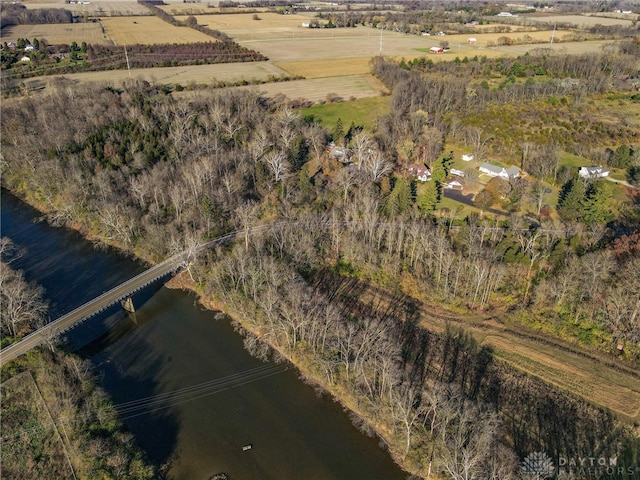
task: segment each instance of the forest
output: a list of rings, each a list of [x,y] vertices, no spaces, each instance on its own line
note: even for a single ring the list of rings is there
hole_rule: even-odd
[[[304,118],[283,99],[268,99],[246,90],[197,91],[173,95],[161,86],[134,80],[124,85],[75,85],[63,79],[41,94],[3,100],[2,185],[44,211],[52,224],[73,226],[89,236],[152,262],[230,231],[243,231],[239,243],[217,249],[184,265],[196,291],[238,322],[248,349],[263,357],[271,348],[297,365],[308,379],[331,392],[356,415],[360,428],[380,436],[403,468],[421,477],[504,479],[516,478],[519,456],[542,449],[556,456],[615,455],[629,464],[638,464],[638,436],[632,424],[581,397],[567,393],[494,358],[492,351],[457,326],[433,333],[418,322],[420,304],[444,306],[463,315],[484,312],[600,353],[636,375],[640,359],[640,196],[631,186],[617,202],[601,181],[579,179],[576,168],[560,174],[558,151],[568,149],[592,159],[601,152],[628,169],[640,167],[637,131],[621,123],[609,131],[604,117],[554,124],[571,134],[545,137],[543,128],[529,138],[486,130],[478,119],[491,118],[491,112],[517,105],[532,112],[554,107],[546,121],[553,124],[553,112],[601,101],[611,94],[632,106],[637,93],[613,77],[638,72],[630,44],[614,55],[522,57],[516,60],[470,60],[444,64],[374,61],[373,73],[392,90],[390,113],[378,119],[375,129],[329,130],[316,120]],[[474,211],[462,219],[438,207],[452,158],[446,146],[460,142],[479,156],[507,150],[529,174],[528,180],[509,186],[503,201],[514,204],[510,216],[500,221]],[[535,198],[543,188],[557,191],[558,203],[552,213],[526,211],[520,199]],[[434,180],[419,190],[403,171],[416,160],[431,166]],[[330,141],[353,149],[350,165],[338,162],[325,152]],[[612,133],[608,135],[569,138],[580,131]],[[566,88],[565,78],[579,79]],[[496,81],[513,75],[514,82]]]

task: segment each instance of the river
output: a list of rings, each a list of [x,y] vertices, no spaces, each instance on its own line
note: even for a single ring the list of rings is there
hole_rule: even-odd
[[[135,299],[138,309],[133,319],[117,309],[108,315],[88,321],[68,334],[69,345],[91,361],[102,385],[115,402],[123,420],[151,461],[160,466],[170,461],[169,477],[176,480],[204,480],[219,472],[226,472],[231,480],[341,479],[390,480],[407,478],[407,474],[397,467],[375,438],[370,438],[357,431],[340,405],[302,382],[295,368],[286,363],[264,363],[252,357],[244,350],[242,337],[234,331],[228,319],[199,307],[193,294],[164,287],[142,293]],[[34,221],[41,215],[3,190],[1,214],[2,235],[11,238],[25,253],[13,262],[15,268],[23,269],[27,279],[36,281],[45,288],[53,319],[143,270],[144,265],[110,250],[99,250],[75,232]]]

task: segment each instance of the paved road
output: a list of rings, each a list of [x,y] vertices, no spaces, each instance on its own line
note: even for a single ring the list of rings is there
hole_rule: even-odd
[[[461,191],[457,190],[448,189],[444,189],[443,196],[457,201],[466,205],[475,207],[473,200],[474,195],[472,194],[464,195]],[[509,214],[499,210],[493,208],[489,208],[484,211],[496,215],[505,217],[509,217]]]
[[[185,265],[189,260],[186,255],[190,252],[182,252],[154,266],[97,297],[31,333],[18,342],[0,350],[0,367],[9,361],[44,343],[71,328],[81,321],[98,313],[146,286],[156,280],[167,275]],[[212,247],[235,239],[238,235],[243,234],[243,230],[227,234],[195,247],[191,253],[195,254]],[[251,228],[249,233],[263,230],[269,226],[265,225]]]

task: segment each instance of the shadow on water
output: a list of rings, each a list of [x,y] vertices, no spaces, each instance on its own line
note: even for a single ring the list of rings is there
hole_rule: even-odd
[[[97,250],[93,244],[82,237],[78,232],[65,228],[54,228],[42,219],[42,214],[2,189],[0,215],[0,223],[3,237],[9,237],[22,253],[12,260],[12,267],[23,270],[27,281],[35,281],[44,288],[49,305],[49,316],[54,319],[96,297],[147,268],[143,263],[117,254],[112,248]]]
[[[176,414],[160,401],[162,390],[155,372],[165,369],[170,357],[161,354],[149,344],[139,332],[146,324],[153,321],[153,312],[129,314],[118,307],[119,311],[102,319],[101,334],[95,338],[96,327],[89,328],[90,332],[73,333],[74,341],[78,341],[78,337],[85,339],[93,335],[93,339],[77,351],[82,357],[90,359],[99,375],[101,385],[109,394],[116,407],[120,418],[134,435],[139,445],[145,452],[148,459],[157,467],[169,463],[176,447],[179,428],[179,422]],[[138,302],[139,309],[146,303]],[[157,292],[158,288],[154,288],[153,293]],[[146,293],[151,299],[152,294]]]

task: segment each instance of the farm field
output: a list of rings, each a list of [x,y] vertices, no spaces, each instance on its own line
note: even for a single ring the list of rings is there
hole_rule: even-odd
[[[79,44],[84,41],[91,44],[110,44],[112,43],[102,32],[101,26],[97,23],[91,22],[87,23],[61,24],[27,25],[19,25],[2,28],[2,40],[7,42],[12,41],[16,42],[18,38],[36,39],[44,39],[50,44],[70,44],[75,41]]]
[[[248,62],[242,63],[210,64],[206,65],[153,68],[141,69],[131,69],[131,78],[164,84],[180,84],[184,86],[191,84],[211,84],[216,81],[233,82],[259,80],[266,80],[271,76],[280,77],[286,73],[267,62]],[[107,71],[75,73],[63,76],[74,81],[103,82],[112,82],[116,84],[120,84],[129,78],[129,73],[125,70],[111,70]],[[44,85],[50,81],[55,82],[60,76],[41,77],[24,80],[27,86],[33,88]]]
[[[532,21],[545,22],[569,23],[581,26],[592,26],[596,25],[611,26],[616,25],[631,26],[631,20],[625,19],[596,16],[574,15],[533,15],[524,15],[522,17]]]
[[[101,19],[101,22],[104,27],[106,35],[110,39],[117,45],[179,43],[211,42],[216,40],[209,36],[188,27],[178,27],[170,24],[154,16],[146,16],[142,17],[110,17]]]
[[[237,34],[245,35],[254,34],[261,36],[274,32],[279,32],[283,29],[296,29],[313,30],[302,26],[302,22],[309,22],[313,17],[300,14],[284,15],[271,12],[263,12],[257,14],[260,20],[253,20],[253,14],[247,13],[216,15],[196,15],[195,17],[200,25],[204,25],[216,30],[220,30],[233,37]],[[186,20],[186,16],[177,16],[176,18],[182,21]]]
[[[59,0],[58,1],[44,2],[38,1],[37,3],[25,2],[25,6],[29,9],[48,8],[63,8],[77,14],[83,14],[91,16],[100,16],[151,15],[150,10],[144,6],[132,0],[96,0],[86,4],[69,4]]]

